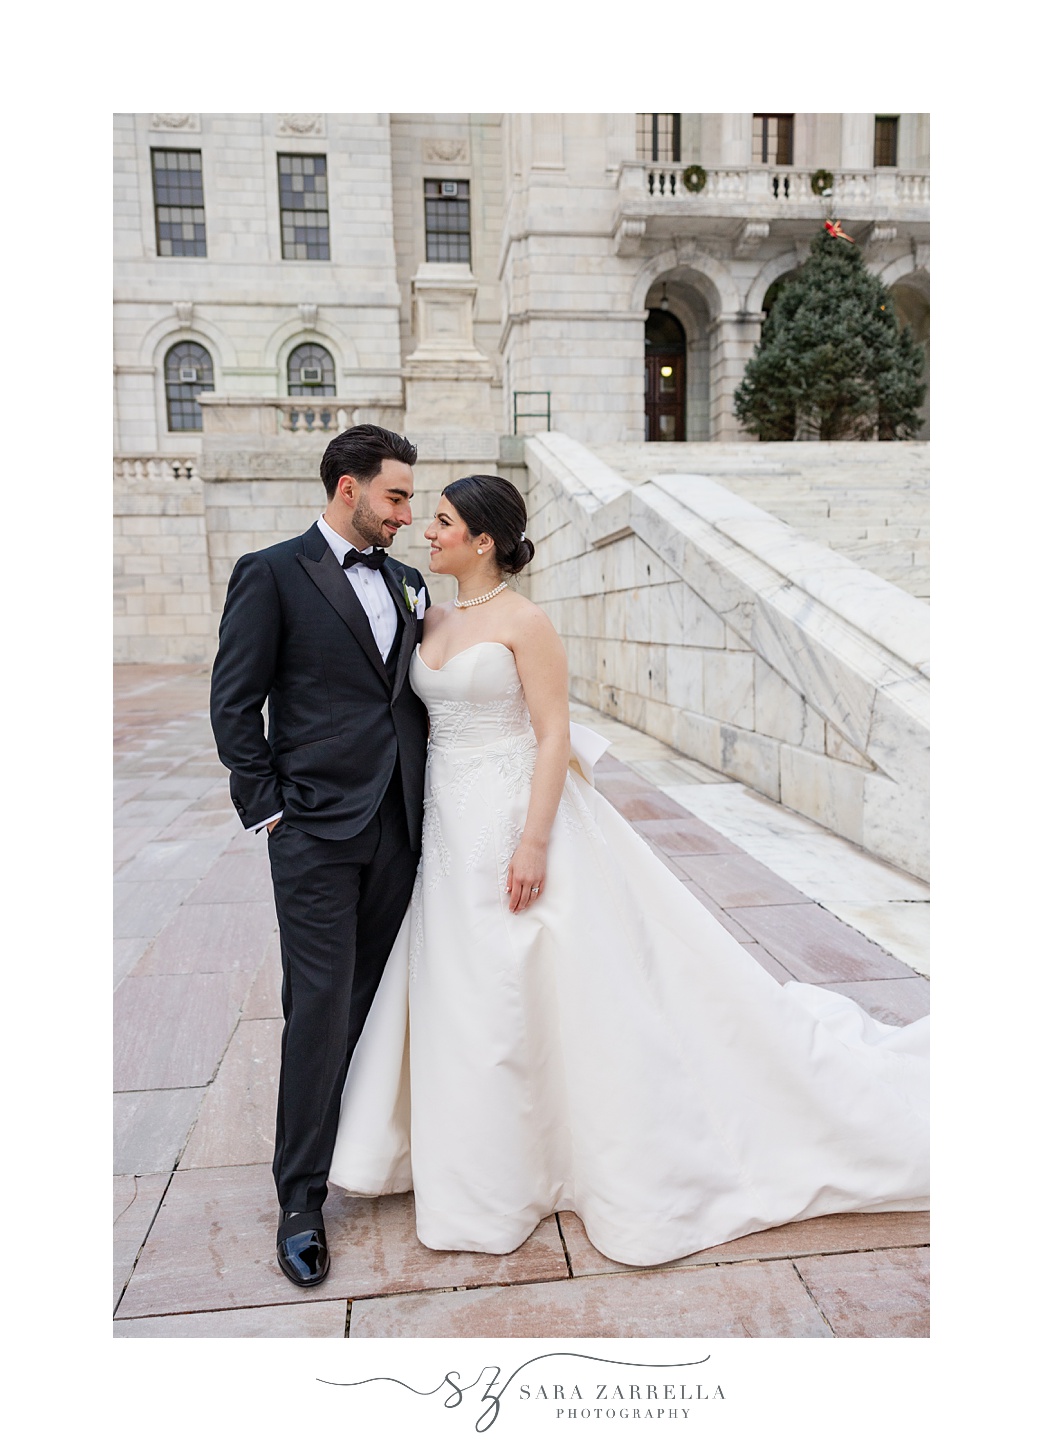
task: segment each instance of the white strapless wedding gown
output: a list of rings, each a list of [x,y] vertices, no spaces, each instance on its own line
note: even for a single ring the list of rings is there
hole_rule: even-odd
[[[927,1204],[927,1018],[899,1030],[879,1024],[846,997],[799,983],[782,988],[678,881],[572,763],[549,844],[545,887],[534,906],[515,916],[506,909],[505,872],[523,830],[536,745],[511,650],[487,641],[455,655],[437,672],[414,655],[410,678],[431,716],[422,858],[414,894],[348,1072],[330,1181],[369,1196],[414,1189],[418,1238],[431,1249],[510,1253],[554,1210],[575,1210],[595,1246],[612,1260],[635,1265],[658,1264],[771,1225],[844,1211],[923,1209]]]

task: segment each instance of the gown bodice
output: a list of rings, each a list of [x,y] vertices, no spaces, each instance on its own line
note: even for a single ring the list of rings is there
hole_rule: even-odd
[[[525,737],[531,733],[531,723],[512,650],[499,642],[483,641],[455,654],[436,670],[425,664],[417,647],[409,672],[413,689],[427,707],[431,724],[430,749],[434,752],[475,749],[498,745],[507,737]]]

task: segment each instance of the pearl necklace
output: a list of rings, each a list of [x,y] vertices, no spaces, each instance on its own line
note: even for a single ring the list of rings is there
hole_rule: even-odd
[[[465,608],[474,606],[488,601],[498,594],[507,587],[508,582],[505,578],[499,585],[492,590],[473,599],[465,601],[455,598],[453,602],[455,607],[460,608]]]

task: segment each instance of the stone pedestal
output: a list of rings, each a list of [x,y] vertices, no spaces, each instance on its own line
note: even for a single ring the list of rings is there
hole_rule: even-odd
[[[422,263],[413,279],[414,331],[420,342],[403,366],[406,400],[405,427],[407,434],[452,430],[495,432],[492,402],[493,363],[475,346],[473,332],[477,281],[467,264],[451,263]]]

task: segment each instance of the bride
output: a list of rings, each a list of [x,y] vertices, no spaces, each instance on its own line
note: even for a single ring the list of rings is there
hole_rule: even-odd
[[[779,1223],[845,1211],[923,1209],[927,1202],[927,1019],[898,1030],[879,1024],[844,996],[799,983],[781,987],[677,880],[593,786],[593,760],[607,742],[568,723],[566,652],[544,612],[506,585],[533,557],[522,496],[505,479],[472,475],[447,486],[428,531],[432,572],[457,578],[457,599],[429,609],[409,676],[431,717],[422,855],[413,897],[348,1072],[330,1180],[357,1195],[415,1191],[417,1237],[430,1249],[509,1253],[555,1210],[575,1210],[598,1250],[625,1265],[656,1265]]]

